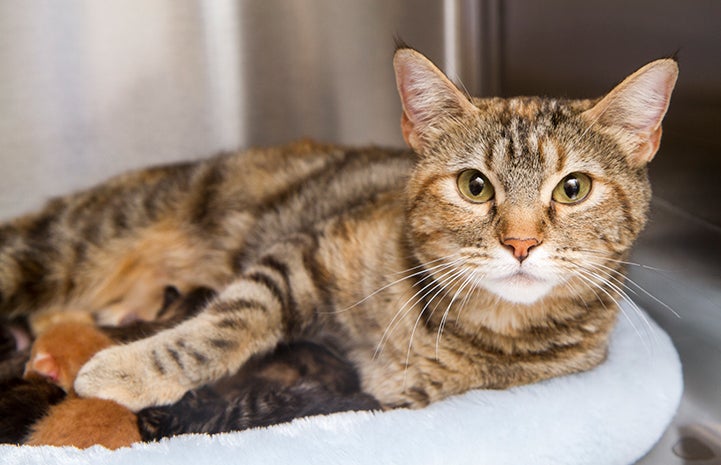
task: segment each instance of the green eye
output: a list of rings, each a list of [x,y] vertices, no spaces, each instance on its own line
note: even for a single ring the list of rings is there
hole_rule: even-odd
[[[460,173],[457,179],[457,183],[460,193],[468,200],[475,203],[482,203],[493,199],[495,191],[492,185],[486,177],[480,171],[473,169],[469,169]]]
[[[575,172],[568,175],[554,188],[552,196],[553,200],[556,202],[564,204],[571,204],[579,202],[585,199],[588,195],[591,189],[592,182],[590,177],[582,173]]]

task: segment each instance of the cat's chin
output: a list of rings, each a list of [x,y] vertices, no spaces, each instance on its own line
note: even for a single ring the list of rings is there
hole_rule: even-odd
[[[541,279],[524,272],[518,272],[511,275],[493,279],[487,279],[483,281],[482,285],[487,290],[508,301],[514,303],[529,305],[534,303],[540,300],[551,292],[556,283]]]

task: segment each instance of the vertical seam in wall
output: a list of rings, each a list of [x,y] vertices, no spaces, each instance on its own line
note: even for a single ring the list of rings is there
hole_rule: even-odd
[[[455,80],[459,78],[459,70],[458,33],[459,29],[458,12],[458,0],[443,0],[443,18],[444,62],[444,72],[451,80]]]

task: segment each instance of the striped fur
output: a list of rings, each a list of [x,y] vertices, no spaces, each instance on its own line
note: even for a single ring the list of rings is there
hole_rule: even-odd
[[[82,370],[75,385],[78,393],[112,399],[134,409],[175,402],[188,390],[238,370],[252,355],[269,351],[280,342],[306,339],[329,345],[352,360],[360,372],[363,388],[387,407],[416,407],[473,388],[504,388],[591,368],[603,360],[622,289],[624,258],[644,225],[650,193],[645,166],[653,155],[677,70],[672,60],[659,60],[636,72],[600,101],[569,101],[537,98],[469,99],[423,56],[410,49],[399,49],[394,60],[403,107],[402,132],[415,153],[374,148],[352,149],[302,142],[279,148],[252,150],[189,164],[152,169],[122,176],[89,191],[55,200],[42,212],[13,221],[0,229],[0,307],[4,313],[53,311],[70,305],[104,317],[158,308],[164,286],[172,282],[182,291],[199,285],[224,289],[199,315],[153,337],[100,352]],[[571,172],[586,172],[594,181],[588,199],[565,206],[551,200],[554,187]],[[495,198],[482,204],[467,201],[456,186],[460,171],[479,169],[495,187]],[[520,263],[504,240],[528,235],[538,243]]]

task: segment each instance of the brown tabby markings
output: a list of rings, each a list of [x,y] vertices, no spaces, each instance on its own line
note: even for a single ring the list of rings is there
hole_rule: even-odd
[[[83,367],[75,385],[79,393],[116,400],[132,409],[174,402],[188,390],[237,370],[253,355],[271,350],[278,342],[302,338],[332,346],[358,366],[364,389],[387,407],[418,406],[474,388],[503,388],[588,369],[602,361],[622,292],[623,262],[645,221],[650,193],[645,167],[655,154],[677,69],[673,60],[659,60],[641,68],[599,101],[528,98],[469,99],[424,57],[411,49],[399,49],[394,62],[403,109],[401,133],[415,153],[376,149],[348,149],[304,143],[273,149],[253,150],[208,160],[122,176],[92,190],[55,201],[44,212],[18,220],[0,229],[0,308],[6,312],[31,311],[76,302],[91,311],[101,311],[119,297],[108,290],[121,289],[121,303],[131,308],[152,297],[168,277],[183,285],[204,284],[225,289],[197,317],[148,339],[102,351]],[[570,173],[582,173],[593,181],[587,198],[574,204],[553,200],[555,188]],[[496,192],[480,204],[466,198],[457,183],[464,170],[480,170]]]

